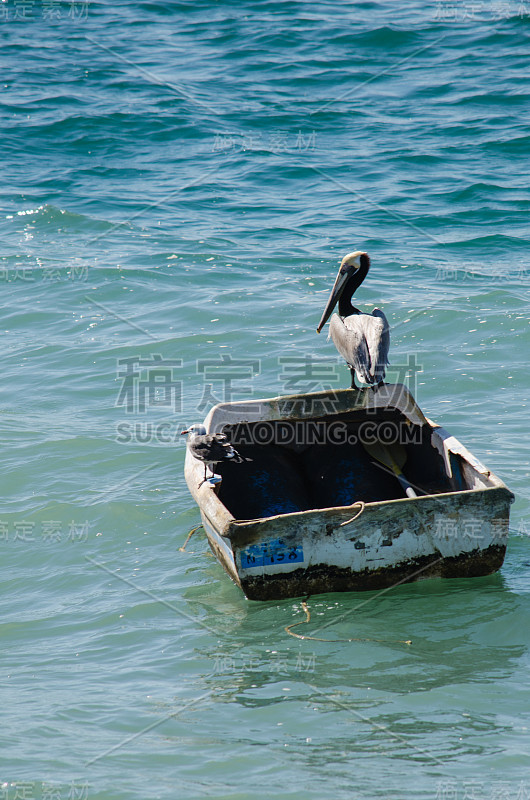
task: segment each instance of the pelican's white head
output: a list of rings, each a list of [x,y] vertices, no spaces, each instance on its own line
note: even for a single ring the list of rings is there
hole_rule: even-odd
[[[368,267],[370,263],[369,258],[367,253],[363,251],[355,251],[346,255],[342,260],[340,268],[341,272],[346,270],[351,274],[361,268],[362,262],[367,263]]]
[[[370,260],[368,254],[363,251],[355,251],[348,254],[342,259],[340,267],[327,304],[317,329],[318,334],[326,322],[347,286],[352,295],[356,288],[358,288],[366,276],[370,265]]]

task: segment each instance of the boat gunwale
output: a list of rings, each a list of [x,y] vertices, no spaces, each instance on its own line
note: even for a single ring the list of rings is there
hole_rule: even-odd
[[[354,513],[362,502],[363,510],[386,508],[394,504],[402,504],[415,505],[415,501],[440,500],[444,498],[459,497],[493,491],[507,493],[510,503],[516,499],[513,493],[501,481],[500,485],[432,494],[419,495],[414,498],[405,497],[373,502],[358,501],[348,506],[334,506],[311,509],[305,509],[301,511],[256,518],[252,519],[239,519],[234,517],[231,524],[242,528],[246,526],[271,520],[283,519],[290,520],[310,515],[316,515],[322,512],[343,512]],[[229,534],[220,534],[228,538]]]
[[[383,384],[382,386],[359,389],[344,389],[285,395],[241,401],[235,401],[219,403],[211,408],[203,423],[208,433],[221,433],[224,425],[245,423],[316,419],[331,417],[350,412],[361,411],[371,408],[375,410],[394,409],[400,412],[415,425],[430,424],[428,419],[421,410],[405,384]],[[318,414],[313,409],[314,404],[320,401],[331,401],[340,404],[343,400],[347,401],[338,409]],[[278,406],[288,406],[290,402],[293,406],[293,412],[288,414]],[[302,413],[301,404],[311,404],[307,413]],[[239,418],[233,420],[233,412],[242,414]],[[260,409],[268,409],[270,413],[256,413]],[[222,418],[224,414],[230,417],[230,421]]]

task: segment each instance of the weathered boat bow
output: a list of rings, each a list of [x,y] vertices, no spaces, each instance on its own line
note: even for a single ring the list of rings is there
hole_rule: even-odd
[[[508,487],[444,429],[426,418],[405,386],[386,384],[374,389],[322,392],[216,405],[203,422],[209,434],[226,430],[239,452],[253,460],[238,465],[224,464],[218,470],[223,479],[220,485],[198,485],[204,466],[187,453],[184,473],[191,493],[198,504],[211,548],[230,576],[251,599],[266,600],[326,592],[384,588],[395,583],[430,577],[468,577],[488,574],[502,567],[508,535],[509,507],[514,498]],[[418,489],[419,497],[406,498],[395,476],[371,460],[360,442],[367,435],[387,436],[390,447],[390,431],[397,431],[407,456],[405,468],[408,480]],[[342,430],[343,440],[336,440]]]

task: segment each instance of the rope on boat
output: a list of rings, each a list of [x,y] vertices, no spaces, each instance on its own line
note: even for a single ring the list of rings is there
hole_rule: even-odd
[[[192,536],[198,529],[203,528],[203,524],[199,524],[190,530],[183,546],[179,548],[179,552],[184,552],[187,545]]]
[[[357,501],[351,505],[354,506],[360,506],[360,510],[351,518],[344,522],[340,523],[339,527],[341,527],[349,524],[358,518],[363,512],[365,508],[365,504],[364,501]]]
[[[401,644],[411,645],[412,641],[410,640],[385,640],[365,638],[345,638],[329,639],[307,635],[303,635],[292,632],[292,628],[299,625],[310,623],[311,615],[307,603],[309,599],[309,595],[302,603],[302,608],[306,615],[306,619],[299,622],[293,623],[285,627],[285,631],[290,635],[296,638],[304,640],[310,640],[326,642],[351,642],[355,641],[364,642],[375,642],[388,644],[403,643]]]

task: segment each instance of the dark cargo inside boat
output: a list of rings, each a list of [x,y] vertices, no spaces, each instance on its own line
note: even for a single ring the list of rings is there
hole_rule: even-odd
[[[460,457],[451,453],[452,479],[447,476],[443,459],[431,442],[432,428],[428,425],[413,425],[400,411],[372,409],[309,419],[274,420],[226,425],[223,429],[236,449],[246,460],[239,464],[227,462],[217,465],[216,470],[223,479],[218,491],[219,499],[236,519],[253,519],[306,510],[350,505],[357,501],[376,502],[405,498],[404,490],[391,470],[376,460],[363,445],[381,441],[392,454],[398,450],[405,459],[401,470],[419,495],[460,491],[468,488],[462,474]]]

